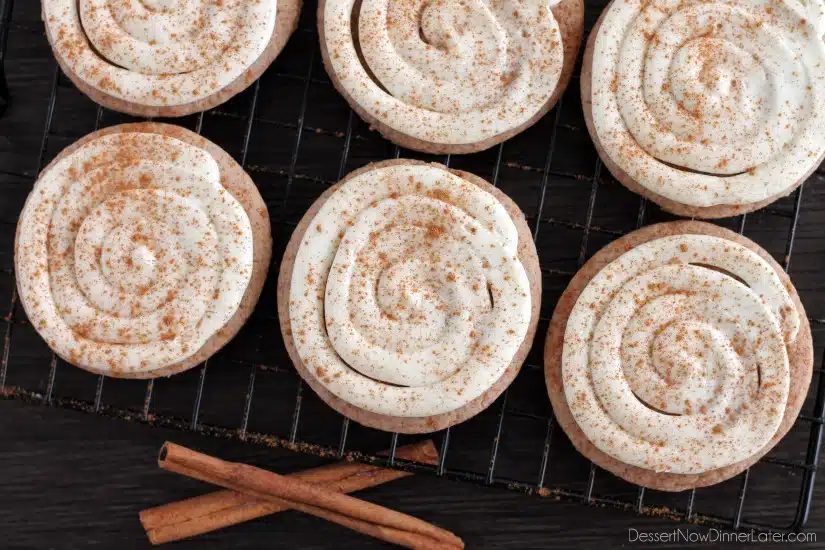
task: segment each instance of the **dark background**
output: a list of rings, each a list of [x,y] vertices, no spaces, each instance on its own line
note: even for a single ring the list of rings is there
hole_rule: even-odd
[[[790,528],[803,521],[808,488],[814,504],[807,528],[817,531],[825,519],[825,495],[819,484],[811,485],[817,465],[823,408],[818,400],[825,336],[825,217],[825,182],[818,171],[800,191],[757,213],[716,222],[753,238],[787,266],[813,322],[816,368],[809,398],[795,427],[770,455],[745,474],[711,488],[678,494],[642,490],[598,469],[577,454],[552,418],[540,360],[547,324],[555,302],[577,267],[598,249],[637,226],[674,218],[623,188],[601,167],[583,123],[576,77],[559,106],[528,131],[501,146],[472,156],[434,157],[397,149],[357,119],[331,86],[321,63],[315,28],[315,1],[307,1],[299,28],[278,60],[252,88],[215,110],[175,121],[203,134],[229,151],[251,173],[269,207],[275,241],[274,261],[259,307],[236,339],[206,364],[183,374],[151,383],[100,378],[55,359],[25,318],[14,293],[13,238],[17,216],[39,170],[63,148],[94,129],[135,119],[99,108],[60,75],[43,32],[36,0],[0,0],[0,12],[11,16],[0,27],[11,104],[0,119],[0,332],[3,336],[0,382],[8,394],[0,404],[0,546],[18,548],[146,547],[136,516],[140,509],[206,491],[200,484],[158,471],[154,457],[163,440],[170,439],[204,451],[282,471],[302,470],[323,460],[311,454],[373,453],[416,438],[393,436],[344,421],[301,383],[284,352],[275,311],[275,282],[280,255],[295,224],[316,197],[339,177],[369,162],[400,156],[434,160],[473,172],[498,185],[519,203],[535,233],[544,279],[542,318],[533,352],[511,389],[486,411],[470,421],[434,436],[445,457],[439,469],[363,493],[365,497],[437,523],[462,535],[471,547],[584,547],[627,542],[627,528],[669,530],[681,525],[669,517],[710,525]],[[309,517],[288,513],[203,537],[179,547],[377,547],[381,545]],[[587,5],[586,28],[590,29],[605,2],[594,0]],[[299,442],[303,454],[282,450]],[[526,496],[541,489],[550,497]]]

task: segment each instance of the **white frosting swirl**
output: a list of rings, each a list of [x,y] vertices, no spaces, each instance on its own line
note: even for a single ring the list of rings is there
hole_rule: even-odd
[[[353,14],[355,0],[327,0],[324,12],[324,33],[332,69],[346,92],[361,108],[384,124],[409,136],[432,143],[453,145],[475,143],[518,127],[531,119],[550,99],[557,85],[563,65],[563,48],[558,24],[550,8],[558,2],[545,0],[504,0],[496,3],[485,0],[363,0],[359,13]]]
[[[699,0],[614,0],[604,16],[594,44],[592,71],[592,119],[598,139],[609,158],[636,181],[657,194],[683,204],[700,207],[728,204],[742,205],[759,202],[784,192],[805,176],[817,165],[825,150],[825,46],[822,39],[825,22],[823,0],[730,0],[710,3]]]
[[[591,280],[576,302],[566,325],[562,363],[563,383],[570,410],[587,438],[600,450],[626,464],[660,472],[697,474],[742,461],[760,450],[774,435],[783,417],[789,391],[789,367],[786,344],[795,341],[801,319],[787,291],[773,268],[755,252],[728,240],[704,235],[680,235],[657,239],[638,246],[607,265]]]
[[[438,166],[400,165],[373,169],[343,183],[325,202],[305,232],[293,267],[289,307],[291,327],[297,351],[309,374],[336,396],[353,405],[375,413],[399,417],[425,417],[450,412],[472,401],[492,386],[508,368],[528,331],[531,314],[530,284],[517,254],[518,231],[504,207],[489,193]]]
[[[37,182],[20,217],[16,250],[16,264],[21,298],[31,323],[57,353],[78,366],[112,375],[146,374],[182,361],[196,353],[235,313],[250,281],[253,261],[252,226],[241,204],[221,185],[221,171],[215,159],[205,151],[171,137],[147,133],[119,133],[96,138],[52,165]]]
[[[81,80],[107,94],[120,99],[149,106],[183,105],[206,97],[226,87],[245,72],[265,50],[274,31],[277,7],[277,0],[83,0],[43,0],[44,21],[58,55]]]

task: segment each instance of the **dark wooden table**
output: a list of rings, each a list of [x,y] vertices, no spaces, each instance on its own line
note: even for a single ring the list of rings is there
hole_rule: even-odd
[[[166,438],[229,459],[243,461],[283,473],[317,465],[323,461],[300,454],[116,420],[44,406],[28,405],[13,401],[0,401],[0,511],[3,548],[97,548],[114,549],[149,548],[137,516],[140,509],[207,492],[205,485],[157,469],[156,453]],[[656,518],[642,518],[627,512],[561,501],[549,502],[544,498],[424,476],[414,476],[359,493],[363,498],[413,514],[460,534],[470,548],[535,548],[582,549],[624,546],[655,547],[660,545],[628,544],[629,529],[648,532],[665,532],[681,527],[705,534],[709,529]],[[382,548],[386,545],[294,511],[271,518],[259,520],[174,545],[169,548],[285,548],[297,550],[320,548]],[[820,488],[817,499],[823,504],[815,509],[810,524],[821,542],[804,547],[825,548],[825,529],[817,529],[825,520],[825,495]],[[696,547],[688,544],[661,545],[665,548]]]
[[[0,22],[0,45],[12,101],[0,122],[0,387],[23,389],[24,399],[0,400],[0,548],[142,548],[148,546],[137,519],[138,510],[207,491],[203,485],[157,470],[155,458],[161,443],[169,439],[224,458],[246,461],[281,472],[305,469],[323,461],[317,457],[222,438],[238,432],[311,442],[334,450],[342,442],[343,421],[301,384],[284,352],[275,315],[275,277],[282,248],[296,222],[320,193],[347,172],[371,162],[400,155],[448,163],[494,181],[521,206],[536,236],[543,272],[542,315],[534,351],[506,396],[485,412],[451,431],[446,470],[474,475],[481,481],[460,483],[422,474],[362,493],[364,497],[442,525],[464,537],[470,548],[587,548],[628,545],[628,529],[664,533],[682,525],[672,520],[505,490],[510,480],[612,499],[634,504],[640,496],[638,488],[591,467],[553,426],[541,368],[543,338],[554,303],[579,265],[599,248],[638,226],[674,218],[626,190],[601,169],[583,122],[576,78],[559,106],[530,130],[485,153],[445,158],[398,150],[360,122],[332,87],[321,66],[315,30],[315,1],[308,0],[298,30],[281,56],[254,87],[212,112],[173,121],[199,131],[229,151],[251,173],[269,208],[275,239],[274,262],[258,309],[236,339],[205,366],[153,384],[100,379],[54,359],[14,299],[13,242],[16,219],[40,169],[63,148],[94,129],[132,119],[97,107],[60,76],[43,32],[37,0],[16,0],[8,22]],[[801,420],[782,443],[750,473],[690,496],[644,492],[644,505],[698,513],[730,519],[741,502],[742,519],[785,526],[793,520],[805,470],[819,466],[807,463],[809,443],[820,422],[815,397],[822,376],[818,369]],[[817,369],[825,347],[825,174],[820,169],[801,191],[751,215],[716,222],[750,236],[786,265],[812,319]],[[179,548],[368,548],[382,545],[311,518],[288,512],[181,544]],[[389,446],[389,435],[350,425],[346,449],[373,453]],[[808,528],[821,534],[820,546],[825,548],[825,483],[816,484]],[[591,28],[606,0],[587,0],[586,27]],[[73,411],[72,407],[113,412],[132,421]],[[0,10],[11,7],[10,0],[0,0]],[[488,474],[497,486],[483,486]],[[702,534],[708,527],[688,526]]]

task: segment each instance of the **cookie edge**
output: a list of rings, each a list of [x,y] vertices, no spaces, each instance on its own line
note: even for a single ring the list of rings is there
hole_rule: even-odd
[[[246,71],[225,87],[201,99],[181,105],[149,106],[115,97],[95,87],[81,79],[58,53],[48,26],[44,21],[45,33],[53,54],[63,72],[81,92],[99,105],[118,112],[140,117],[154,117],[177,118],[209,110],[224,103],[245,90],[261,77],[266,70],[276,59],[297,27],[302,7],[302,0],[277,0],[276,24],[269,42],[263,52],[249,67]]]
[[[617,181],[633,192],[655,203],[667,212],[684,217],[707,219],[717,219],[736,216],[758,210],[792,193],[806,181],[816,170],[825,157],[825,152],[808,172],[803,177],[781,192],[757,202],[744,204],[723,204],[704,207],[688,205],[659,195],[635,180],[618,166],[607,154],[598,138],[592,118],[592,64],[596,38],[604,18],[616,0],[612,0],[603,10],[590,33],[584,49],[580,80],[581,99],[585,122],[588,132],[602,162]]]
[[[368,123],[371,129],[378,131],[384,138],[403,148],[430,154],[468,154],[483,151],[504,142],[528,129],[546,115],[559,100],[569,84],[573,74],[584,32],[584,0],[563,0],[551,9],[559,24],[564,55],[561,75],[554,91],[550,98],[538,112],[526,122],[516,127],[481,141],[463,144],[440,144],[427,141],[407,135],[381,122],[364,110],[346,91],[332,68],[326,43],[324,29],[324,10],[327,0],[319,0],[317,10],[318,34],[324,67],[334,87],[361,119]]]
[[[322,194],[304,215],[295,229],[285,250],[279,273],[277,288],[278,315],[285,346],[289,356],[302,378],[324,402],[341,414],[365,426],[385,431],[409,434],[431,433],[460,423],[478,414],[490,406],[510,385],[518,373],[532,346],[537,327],[541,302],[541,276],[537,251],[524,215],[512,199],[482,178],[469,173],[450,169],[441,164],[405,159],[396,159],[369,164],[352,172]],[[320,208],[342,184],[371,170],[400,165],[434,166],[451,172],[469,181],[495,196],[508,212],[516,225],[519,237],[518,254],[527,274],[531,291],[531,321],[526,336],[510,364],[498,380],[483,394],[464,406],[447,413],[425,417],[397,417],[379,414],[359,408],[334,395],[315,379],[302,362],[293,338],[289,313],[290,290],[294,263],[303,237]]]
[[[555,418],[574,446],[580,453],[600,467],[629,482],[652,489],[674,492],[712,485],[734,477],[754,464],[775,446],[791,429],[805,401],[813,373],[813,341],[809,322],[798,294],[789,277],[772,256],[753,241],[736,233],[710,223],[697,221],[676,221],[651,225],[628,234],[601,249],[577,272],[560,298],[551,319],[544,350],[545,379]],[[624,463],[601,451],[592,444],[574,419],[565,395],[562,379],[562,359],[564,336],[568,319],[581,293],[595,276],[608,264],[626,252],[642,244],[659,238],[683,234],[695,234],[715,236],[743,245],[767,261],[778,275],[791,296],[801,318],[800,330],[794,343],[787,346],[790,371],[790,384],[788,400],[782,422],[771,440],[760,450],[745,460],[700,474],[677,474],[648,470]]]
[[[243,206],[252,226],[253,244],[253,272],[245,293],[237,310],[227,323],[212,336],[197,352],[180,362],[150,371],[139,371],[128,373],[104,371],[73,363],[66,357],[60,357],[66,362],[87,371],[115,378],[140,379],[152,379],[179,373],[193,368],[213,355],[231,341],[248,319],[255,307],[261,294],[268,273],[272,251],[271,229],[267,207],[252,179],[232,157],[217,145],[190,130],[178,126],[162,123],[145,122],[122,124],[98,130],[81,138],[61,151],[38,175],[38,180],[58,162],[87,143],[106,135],[131,132],[157,134],[172,137],[207,151],[220,165],[222,185]],[[18,268],[17,254],[20,224],[19,220],[15,235],[14,252],[15,278],[20,301],[28,317],[28,312],[23,295],[19,287],[21,278]],[[37,189],[36,183],[25,203]]]

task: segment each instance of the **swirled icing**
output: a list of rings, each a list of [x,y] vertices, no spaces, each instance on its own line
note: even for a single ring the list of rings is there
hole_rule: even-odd
[[[531,314],[530,284],[517,254],[518,233],[511,217],[494,196],[465,180],[437,166],[401,165],[373,169],[344,182],[326,201],[310,223],[298,250],[292,273],[289,309],[291,329],[298,353],[309,374],[334,395],[364,410],[397,417],[425,417],[453,411],[481,395],[502,377],[528,332]]]
[[[265,50],[274,31],[277,6],[276,0],[109,0],[43,0],[43,17],[53,44],[59,56],[81,80],[101,91],[116,98],[149,106],[167,106],[182,105],[202,99],[226,87],[245,72]]]
[[[808,174],[817,165],[825,150],[825,47],[822,38],[825,27],[825,4],[820,0],[733,0],[714,2],[695,0],[615,0],[606,11],[595,41],[592,69],[592,118],[598,139],[609,158],[636,181],[660,196],[691,206],[756,203],[782,193]]]
[[[600,450],[622,462],[658,472],[696,474],[732,464],[754,455],[772,438],[782,420],[789,392],[789,366],[786,344],[795,341],[801,320],[788,292],[771,266],[756,253],[729,240],[703,235],[680,235],[651,240],[625,253],[602,269],[580,294],[566,325],[562,362],[563,384],[570,411],[589,440]]]
[[[253,244],[250,220],[240,203],[221,185],[221,171],[215,159],[204,150],[170,137],[152,133],[119,133],[96,138],[56,162],[38,180],[20,217],[16,250],[16,267],[21,298],[31,323],[56,352],[74,364],[103,373],[121,375],[148,373],[177,363],[195,354],[236,312],[252,275]]]
[[[549,102],[559,80],[563,63],[563,48],[558,24],[551,10],[556,1],[538,0],[490,2],[486,0],[364,0],[358,13],[353,14],[355,0],[327,0],[324,9],[323,29],[332,69],[346,92],[361,108],[384,124],[409,136],[432,143],[452,145],[474,143],[490,138],[526,123]]]

